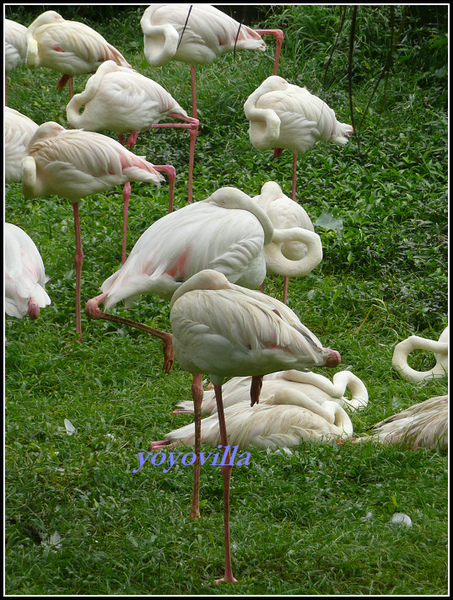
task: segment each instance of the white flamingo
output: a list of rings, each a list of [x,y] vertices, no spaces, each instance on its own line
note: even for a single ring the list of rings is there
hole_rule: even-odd
[[[267,78],[248,98],[244,105],[245,116],[249,121],[249,135],[252,145],[259,150],[274,148],[274,156],[278,156],[284,148],[289,149],[293,155],[293,168],[292,199],[296,199],[297,156],[304,153],[314,146],[320,140],[332,142],[343,146],[348,142],[348,138],[353,132],[352,126],[339,122],[336,118],[335,113],[326,103],[306,89],[289,83],[284,79],[275,75]]]
[[[353,434],[352,420],[338,402],[326,400],[321,404],[302,391],[282,385],[269,396],[263,398],[263,389],[261,392],[259,405],[250,406],[242,402],[226,407],[224,402],[225,423],[228,434],[228,442],[230,446],[266,448],[289,447],[296,446],[305,441],[325,441],[338,438],[345,439]],[[216,446],[221,443],[218,415],[214,414],[201,420],[201,442]],[[173,444],[178,443],[191,446],[195,444],[195,427],[192,423],[166,434],[164,438]]]
[[[90,77],[83,92],[73,96],[66,108],[68,122],[71,126],[91,131],[110,130],[118,134],[120,142],[124,144],[123,133],[130,133],[126,147],[132,151],[140,130],[155,127],[189,128],[190,138],[188,196],[188,202],[192,201],[192,180],[195,142],[198,129],[198,120],[187,117],[187,113],[162,86],[132,69],[122,67],[111,61],[105,61],[98,69],[94,75]],[[123,192],[124,209],[123,214],[123,236],[122,263],[126,258],[126,237],[128,208],[131,189],[130,183],[126,181]],[[161,124],[157,122],[166,117],[181,119],[185,123],[173,124]],[[173,184],[169,196],[169,212],[173,210]],[[83,113],[79,113],[83,106]]]
[[[38,126],[33,120],[14,109],[5,106],[4,113],[4,133],[5,175],[5,180],[7,183],[12,182],[21,182],[22,159],[28,145]]]
[[[263,379],[259,402],[272,398],[281,388],[303,393],[318,404],[322,404],[327,401],[336,403],[343,408],[350,410],[356,410],[364,408],[368,403],[368,394],[366,386],[357,376],[350,371],[346,370],[335,373],[331,381],[323,375],[309,371],[298,371],[293,369],[266,374]],[[228,408],[236,404],[250,402],[250,393],[251,377],[234,377],[223,385],[222,392],[224,407]],[[201,410],[209,415],[216,412],[217,408],[214,391],[210,388],[204,391]],[[193,412],[193,401],[184,401],[178,404],[181,410],[177,409],[173,412]],[[351,398],[347,397],[346,390],[350,392]]]
[[[420,403],[413,405],[399,413],[385,419],[374,426],[371,435],[358,438],[354,441],[358,442],[365,441],[373,441],[386,444],[404,444],[412,448],[422,447],[429,448],[448,448],[449,410],[448,395],[443,395],[430,398]]]
[[[272,259],[273,270],[281,274],[291,273],[302,277],[318,264],[322,257],[322,249],[319,235],[302,228],[274,229],[267,215],[255,200],[236,188],[226,187],[216,191],[206,200],[192,204],[166,215],[150,226],[140,237],[123,266],[102,284],[102,294],[88,301],[85,311],[93,318],[112,318],[98,309],[102,302],[107,309],[123,299],[129,308],[138,296],[145,293],[153,293],[169,299],[177,288],[194,274],[206,268],[220,270],[231,282],[251,288],[258,288],[265,278],[267,261]],[[307,254],[297,261],[288,260],[279,250],[281,243],[290,239],[304,241]],[[265,250],[272,243],[272,253],[266,255]]]
[[[318,339],[300,321],[294,312],[281,302],[261,293],[230,283],[222,273],[212,270],[204,270],[194,275],[177,289],[172,297],[170,318],[175,356],[183,369],[194,374],[192,386],[195,412],[195,465],[192,516],[198,515],[200,431],[200,411],[203,394],[201,373],[207,373],[214,385],[222,446],[227,447],[228,441],[222,398],[222,385],[226,377],[252,375],[251,397],[253,405],[259,401],[260,384],[265,373],[292,368],[302,369],[312,366],[337,366],[341,360],[338,352],[322,346]],[[223,580],[235,581],[232,571],[229,536],[229,484],[232,466],[226,464],[221,466],[224,489],[225,570]],[[227,464],[231,460],[227,452]]]
[[[131,67],[127,61],[119,51],[105,40],[103,36],[90,27],[80,22],[66,20],[53,10],[49,10],[38,16],[29,26],[26,37],[27,41],[26,64],[29,68],[46,67],[61,72],[62,76],[58,83],[57,88],[63,88],[69,79],[70,98],[73,94],[73,76],[92,72],[96,70],[103,61],[112,60],[123,67]]]
[[[31,319],[37,319],[40,313],[40,308],[50,305],[51,301],[45,289],[45,284],[48,279],[46,275],[42,258],[35,244],[25,231],[12,223],[4,223],[4,250],[5,286],[5,310],[6,314],[17,318],[21,318],[28,314]]]
[[[158,172],[156,167],[142,158],[135,155],[116,141],[99,133],[76,130],[67,130],[55,122],[47,122],[39,127],[30,141],[22,162],[22,190],[27,199],[56,194],[71,201],[73,206],[76,242],[75,264],[76,272],[76,330],[81,340],[80,293],[81,274],[83,255],[80,232],[79,209],[79,201],[92,194],[102,192],[129,181],[141,181],[158,184],[163,178]]]
[[[394,351],[392,361],[393,366],[399,373],[402,378],[406,380],[414,383],[443,377],[448,374],[449,352],[449,332],[447,326],[442,333],[438,341],[423,338],[419,336],[411,336],[396,345]],[[434,367],[427,371],[417,371],[409,366],[407,360],[410,353],[416,349],[434,353],[436,363]]]
[[[144,37],[144,53],[149,64],[153,66],[163,66],[172,60],[188,63],[191,67],[192,95],[192,116],[197,117],[196,83],[195,66],[202,64],[209,64],[225,53],[237,50],[248,49],[264,50],[266,46],[260,35],[273,35],[276,39],[276,52],[274,64],[274,74],[277,73],[280,51],[283,40],[283,32],[279,30],[254,30],[241,24],[213,6],[205,4],[157,4],[147,7],[140,22]]]
[[[4,50],[5,72],[5,105],[7,102],[7,73],[13,69],[19,66],[25,61],[26,51],[26,39],[27,27],[19,23],[9,19],[4,19]]]

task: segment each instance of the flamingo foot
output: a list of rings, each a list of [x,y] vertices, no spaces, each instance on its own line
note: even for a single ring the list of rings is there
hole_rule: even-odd
[[[163,449],[169,446],[173,448],[174,444],[172,444],[170,440],[159,440],[161,441],[157,441],[151,442],[151,443],[149,447],[150,451]]]
[[[34,320],[38,318],[40,313],[40,309],[37,303],[34,298],[30,298],[28,305],[28,308],[27,312],[30,319]]]

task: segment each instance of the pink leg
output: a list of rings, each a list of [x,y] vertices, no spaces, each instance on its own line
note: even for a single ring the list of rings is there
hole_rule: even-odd
[[[123,221],[122,244],[122,265],[126,260],[126,253],[127,233],[127,229],[128,211],[129,201],[131,193],[131,182],[125,182],[123,189]]]
[[[168,178],[169,182],[169,213],[173,211],[174,190],[176,173],[174,167],[170,165],[153,165],[157,171],[165,172]]]
[[[286,275],[284,278],[283,297],[283,303],[286,304],[287,302],[287,296],[289,279]]]
[[[276,39],[276,49],[274,63],[273,75],[277,75],[280,55],[282,45],[283,41],[284,35],[283,31],[278,29],[274,30],[263,30],[257,29],[256,32],[261,35],[273,35]]]
[[[69,94],[71,100],[73,96],[73,77],[71,76],[69,76]]]
[[[225,556],[225,570],[223,578],[216,580],[216,583],[221,581],[236,582],[232,572],[231,559],[230,538],[229,515],[229,500],[230,482],[232,466],[229,465],[230,461],[230,453],[228,452],[226,459],[226,464],[221,466],[221,470],[223,482],[224,512],[224,534]],[[222,397],[222,386],[214,385],[216,399],[220,433],[222,446],[226,447],[228,443],[227,433],[224,412]]]
[[[76,274],[76,331],[79,335],[78,341],[82,341],[81,318],[81,308],[80,304],[81,300],[81,275],[83,259],[83,255],[80,226],[78,202],[73,203],[74,224],[75,228],[76,248],[74,259]]]
[[[190,518],[196,518],[200,516],[199,507],[200,466],[201,434],[201,406],[203,398],[202,374],[195,374],[193,378],[192,387],[192,393],[194,405],[195,444],[195,453],[196,459],[194,465],[194,476],[192,502],[190,514]]]

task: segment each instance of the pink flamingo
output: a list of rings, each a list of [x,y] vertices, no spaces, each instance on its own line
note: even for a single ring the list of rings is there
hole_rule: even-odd
[[[197,64],[209,64],[226,52],[244,49],[255,49],[264,50],[266,45],[260,36],[266,34],[273,35],[276,39],[276,50],[273,74],[277,73],[283,34],[282,30],[255,30],[243,25],[211,5],[201,4],[192,5],[184,4],[160,4],[148,6],[140,21],[144,37],[144,52],[148,62],[153,66],[164,66],[172,59],[191,64],[192,100],[192,117],[197,118],[196,81],[195,69]]]
[[[68,104],[66,109],[68,121],[74,127],[92,131],[98,131],[104,129],[113,131],[119,135],[120,142],[123,143],[123,133],[130,133],[126,147],[132,151],[140,130],[149,128],[162,127],[182,128],[189,129],[190,137],[188,191],[188,201],[192,202],[192,186],[195,145],[199,121],[187,116],[186,112],[163,87],[154,81],[129,68],[119,66],[114,61],[107,61],[100,66],[95,74],[90,77],[83,92],[75,95]],[[126,182],[123,192],[124,202],[122,263],[126,258],[126,234],[128,205],[130,193],[130,183]],[[158,123],[166,116],[184,121],[183,123]],[[173,208],[173,195],[169,196],[169,213]],[[83,113],[79,113],[83,106]]]
[[[55,11],[51,10],[43,13],[36,18],[28,28],[26,39],[27,43],[26,64],[29,68],[36,68],[42,66],[50,68],[63,74],[57,85],[58,88],[63,88],[69,79],[70,99],[73,94],[73,76],[95,71],[99,65],[107,60],[112,60],[123,67],[130,67],[130,65],[118,50],[106,41],[104,37],[90,27],[80,22],[66,20]]]
[[[55,122],[46,122],[37,129],[25,153],[22,164],[22,190],[27,199],[55,194],[69,199],[73,203],[76,243],[76,251],[74,259],[76,271],[76,330],[81,341],[80,292],[83,255],[80,231],[79,210],[79,201],[92,194],[108,190],[127,181],[141,181],[158,184],[164,179],[157,170],[164,171],[174,177],[174,168],[169,166],[156,166],[135,155],[118,142],[102,134],[74,129],[68,131]]]
[[[26,51],[26,38],[27,28],[23,25],[9,19],[4,19],[4,48],[5,70],[5,106],[7,103],[7,73],[11,70],[19,66],[25,61]]]
[[[16,110],[9,107],[5,107],[4,112],[4,124],[5,128],[4,133],[5,175],[5,182],[21,182],[22,159],[26,149],[32,137],[38,128],[38,125],[30,118]]]

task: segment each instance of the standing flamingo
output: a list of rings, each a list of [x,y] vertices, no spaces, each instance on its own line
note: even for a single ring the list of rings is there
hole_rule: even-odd
[[[36,18],[28,28],[26,39],[27,40],[26,64],[29,68],[48,67],[63,74],[57,85],[58,88],[63,88],[68,80],[70,99],[73,95],[73,76],[95,71],[101,63],[110,60],[124,67],[130,67],[130,65],[118,50],[106,41],[104,37],[90,27],[80,22],[66,20],[55,11],[51,10],[43,13]]]
[[[304,153],[314,146],[316,142],[321,140],[333,142],[343,146],[348,142],[348,138],[353,132],[352,126],[339,122],[336,118],[335,113],[326,103],[316,96],[312,95],[307,89],[289,83],[284,79],[278,76],[270,76],[250,95],[244,105],[245,116],[250,121],[249,132],[250,141],[254,147],[261,150],[274,148],[274,157],[279,155],[285,147],[293,153],[293,165],[292,198],[296,200],[297,155]]]
[[[76,130],[66,130],[56,122],[46,122],[38,128],[31,140],[22,162],[22,190],[27,199],[54,194],[67,198],[73,203],[76,243],[75,263],[76,273],[76,330],[81,341],[80,290],[83,255],[80,232],[79,209],[79,201],[92,194],[108,190],[127,181],[142,181],[158,184],[163,178],[156,169],[166,169],[166,167],[156,167],[142,158],[135,155],[116,141],[99,133]]]
[[[287,229],[293,227],[300,227],[314,233],[314,227],[308,214],[303,207],[286,196],[276,182],[270,181],[263,185],[260,195],[255,198],[258,203],[267,213],[274,227],[278,229]],[[288,259],[296,262],[302,259],[307,252],[307,246],[300,242],[293,240],[284,243],[280,245],[280,252]],[[279,274],[273,268],[269,255],[272,250],[272,246],[266,246],[265,251],[267,262],[267,274]],[[287,303],[288,281],[288,276],[284,276],[283,302]]]
[[[406,339],[395,346],[392,361],[393,366],[405,380],[415,383],[431,379],[440,378],[448,375],[449,353],[449,330],[447,326],[442,333],[438,341],[427,339],[417,336],[411,336]],[[432,369],[425,371],[417,371],[408,365],[407,360],[408,356],[412,351],[416,349],[434,353],[436,364]]]
[[[4,113],[4,122],[5,130],[4,134],[5,174],[5,180],[7,183],[12,182],[21,182],[22,159],[28,145],[38,126],[33,120],[14,109],[5,106]]]
[[[195,144],[198,128],[198,120],[187,116],[186,112],[162,86],[134,70],[120,66],[110,60],[100,65],[96,73],[88,79],[84,92],[74,95],[66,107],[68,121],[71,126],[91,131],[109,130],[119,134],[121,143],[123,143],[122,133],[130,133],[126,148],[132,150],[141,129],[156,127],[188,128],[190,133],[189,169],[188,186],[188,201],[192,202],[192,185]],[[123,247],[123,264],[126,257],[126,236],[127,214],[130,191],[130,185],[127,181],[124,192]],[[167,123],[160,125],[159,121],[166,117],[181,119],[184,123],[171,124]],[[169,197],[169,211],[173,210],[173,198]],[[83,105],[85,110],[79,114]]]
[[[322,251],[319,235],[301,228],[292,228],[285,230],[274,229],[267,215],[255,200],[236,188],[226,187],[216,191],[206,200],[188,205],[175,212],[166,215],[151,225],[140,237],[123,266],[103,283],[101,288],[103,293],[87,302],[86,311],[93,318],[111,318],[99,310],[99,304],[104,303],[106,310],[123,299],[129,308],[137,296],[146,293],[153,293],[169,299],[179,286],[197,272],[207,268],[219,270],[232,282],[251,288],[256,288],[265,280],[267,260],[271,260],[274,270],[279,273],[295,273],[299,276],[305,275],[321,261]],[[287,260],[279,250],[280,246],[275,240],[285,241],[292,240],[304,241],[308,250],[305,256],[297,261]],[[272,241],[274,251],[268,256],[264,251]]]
[[[5,297],[5,311],[7,315],[20,318],[28,314],[31,319],[39,318],[40,308],[50,305],[51,301],[45,289],[45,284],[48,279],[46,275],[42,258],[35,244],[25,231],[12,223],[4,223],[4,239]]]
[[[4,19],[4,49],[5,71],[5,106],[7,103],[7,73],[11,70],[22,64],[25,60],[26,54],[26,38],[27,28],[23,25],[9,19]]]
[[[232,582],[236,581],[232,573],[229,528],[229,485],[232,467],[230,458],[222,397],[222,385],[226,377],[252,375],[251,395],[252,405],[258,402],[263,374],[283,369],[304,369],[314,366],[337,366],[340,362],[339,352],[322,346],[318,339],[300,321],[294,312],[277,300],[258,292],[230,283],[222,273],[212,270],[203,270],[193,276],[179,287],[172,297],[170,319],[173,336],[174,353],[182,368],[194,375],[192,386],[195,412],[195,465],[192,515],[198,514],[199,466],[200,440],[200,412],[203,393],[201,373],[207,373],[213,383],[216,396],[221,442],[227,454],[225,462],[221,467],[224,491],[225,570],[223,580]]]
[[[164,66],[172,59],[190,64],[192,88],[192,117],[197,118],[196,81],[195,69],[197,65],[210,63],[226,52],[244,49],[253,49],[264,50],[266,46],[260,35],[269,34],[276,37],[276,51],[273,74],[277,73],[281,46],[283,41],[283,32],[279,30],[254,30],[241,24],[213,6],[204,4],[158,4],[149,6],[145,11],[140,22],[144,37],[144,53],[149,64],[153,66]]]

